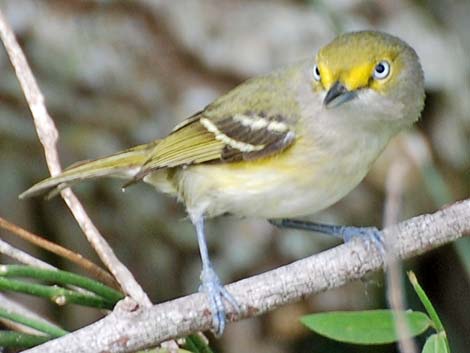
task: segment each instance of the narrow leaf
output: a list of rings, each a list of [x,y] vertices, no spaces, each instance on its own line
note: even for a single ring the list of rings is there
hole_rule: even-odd
[[[114,304],[125,297],[121,293],[99,282],[80,275],[75,274],[67,271],[44,269],[32,266],[20,265],[2,265],[0,268],[0,276],[9,277],[25,277],[44,280],[53,282],[57,284],[66,285],[72,285],[80,287],[96,294],[113,303]]]
[[[340,312],[331,312],[308,315],[301,318],[301,322],[309,328],[319,334],[338,341],[359,344],[383,344],[392,343],[398,340],[398,336],[395,330],[395,324],[394,311],[390,310],[372,310],[368,311]],[[409,329],[409,333],[411,337],[421,334],[430,326],[431,322],[427,315],[421,312],[406,311],[402,313],[408,324]]]
[[[48,341],[53,338],[49,336],[42,336],[16,332],[10,331],[0,331],[0,347],[14,347],[27,348],[35,346],[43,343]]]
[[[68,333],[68,332],[54,325],[48,323],[44,321],[42,321],[25,316],[0,307],[0,317],[15,322],[19,323],[42,332],[47,334],[53,337],[59,337],[64,335]]]
[[[212,349],[211,349],[205,341],[197,334],[192,334],[185,338],[185,343],[182,347],[193,353],[213,353]]]
[[[56,286],[48,286],[5,278],[0,276],[0,291],[5,290],[28,294],[41,297],[45,297],[49,299],[53,302],[59,305],[63,305],[68,303],[72,303],[85,306],[108,309],[113,309],[114,303],[106,300],[103,298],[90,293],[90,295],[69,290]]]
[[[432,321],[432,325],[438,333],[440,337],[443,337],[443,342],[445,343],[447,352],[450,352],[450,348],[445,329],[435,309],[427,295],[424,290],[420,285],[418,281],[414,272],[410,271],[407,274],[410,281],[415,291],[426,310],[428,314]]]
[[[433,325],[438,332],[444,331],[443,325],[435,309],[430,300],[426,294],[423,288],[419,284],[415,274],[411,271],[407,272],[409,280],[413,287],[420,300],[425,308],[429,316],[433,320]]]
[[[444,334],[442,333],[437,333],[439,334],[434,334],[429,337],[426,341],[425,345],[424,345],[422,353],[450,353],[449,348],[448,350],[447,340]]]

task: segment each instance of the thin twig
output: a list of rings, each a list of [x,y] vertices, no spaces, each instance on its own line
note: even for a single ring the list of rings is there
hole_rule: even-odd
[[[127,300],[121,301],[110,315],[101,320],[68,335],[29,350],[28,353],[51,353],[55,352],[68,353],[82,352],[95,353],[101,352],[118,353],[132,352],[156,345],[161,341],[186,336],[190,333],[209,329],[212,324],[209,302],[204,294],[198,293],[147,308],[139,307]],[[383,267],[383,260],[378,249],[361,239],[356,239],[321,253],[262,274],[232,284],[226,287],[241,306],[239,314],[227,306],[228,317],[233,321],[261,314],[279,307],[302,299],[309,295],[331,289],[360,278]],[[470,234],[470,199],[454,204],[433,214],[422,215],[384,229],[385,236],[394,235],[397,254],[401,259],[409,258],[455,240],[466,234]]]
[[[386,256],[386,268],[387,296],[390,307],[394,310],[395,320],[395,327],[399,337],[398,346],[401,353],[417,353],[416,346],[409,333],[409,329],[404,315],[405,305],[404,290],[402,278],[402,271],[401,260],[396,253],[396,249],[394,245],[395,240],[393,232],[385,238]],[[384,211],[384,227],[389,227],[399,222],[400,213],[404,188],[404,182],[406,175],[410,170],[411,166],[407,159],[403,158],[397,158],[390,166],[386,182],[386,197]]]
[[[40,141],[44,148],[47,164],[52,176],[62,172],[56,147],[58,133],[54,123],[47,111],[42,94],[12,30],[6,21],[0,9],[0,35],[23,91],[33,116],[35,125]],[[115,277],[124,291],[137,302],[146,306],[151,306],[151,301],[126,267],[117,258],[109,245],[88,217],[83,207],[70,189],[62,190],[61,195],[90,243],[106,266]]]
[[[20,262],[20,263],[40,268],[49,269],[56,269],[55,267],[41,260],[36,258],[29,254],[21,250],[16,248],[3,240],[0,239],[0,253],[5,255]]]
[[[103,269],[81,255],[30,232],[0,217],[0,227],[25,240],[37,246],[57,255],[65,258],[81,267],[93,276],[109,286],[119,289],[119,285],[111,275]]]

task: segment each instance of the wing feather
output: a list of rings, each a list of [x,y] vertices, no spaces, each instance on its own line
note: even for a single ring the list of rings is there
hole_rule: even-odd
[[[286,148],[294,141],[294,132],[288,127],[283,131],[269,130],[269,117],[262,118],[252,113],[252,119],[266,119],[265,127],[255,128],[248,126],[245,119],[245,125],[231,117],[224,118],[219,120],[210,120],[216,129],[211,131],[200,120],[207,119],[203,113],[197,118],[191,116],[191,121],[184,124],[156,145],[134,180],[139,180],[156,169],[203,163],[207,162],[218,163],[237,161],[245,159],[250,160],[267,156],[277,153]]]

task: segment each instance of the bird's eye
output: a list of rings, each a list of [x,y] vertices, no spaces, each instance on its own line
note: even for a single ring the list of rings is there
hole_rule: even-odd
[[[380,80],[384,79],[389,75],[390,71],[390,64],[386,61],[381,61],[376,65],[374,69],[373,76],[374,78]]]
[[[313,76],[316,81],[320,81],[321,77],[320,76],[320,72],[318,67],[315,63],[313,70]]]

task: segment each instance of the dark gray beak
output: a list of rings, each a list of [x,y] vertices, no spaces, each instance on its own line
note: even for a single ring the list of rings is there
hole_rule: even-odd
[[[333,108],[338,106],[346,102],[351,100],[356,97],[355,91],[348,91],[344,85],[337,81],[329,90],[326,95],[324,99],[323,103],[326,108]]]

